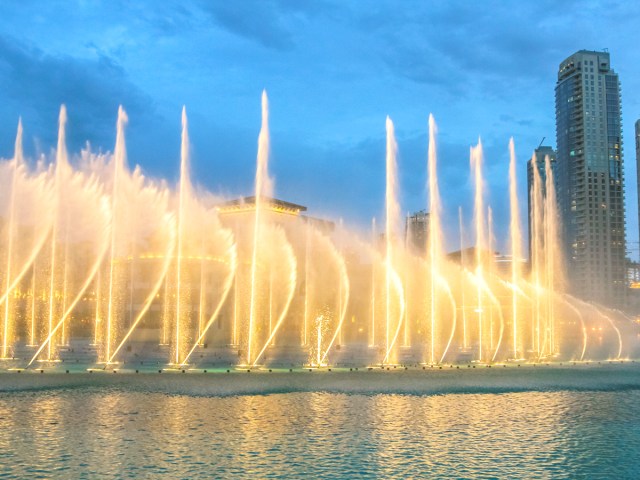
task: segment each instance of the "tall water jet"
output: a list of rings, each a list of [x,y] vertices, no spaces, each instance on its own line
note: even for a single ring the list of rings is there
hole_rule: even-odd
[[[493,256],[494,248],[493,225],[493,211],[490,205],[487,209],[487,231],[489,259],[487,267],[486,277],[490,280],[493,276],[494,272],[494,260]],[[494,351],[494,323],[493,308],[489,307],[489,346],[490,350]]]
[[[339,257],[342,264],[344,264],[343,253],[343,245],[344,225],[343,220],[341,217],[339,220],[339,227],[338,242],[337,253]],[[345,275],[340,275],[338,290],[338,311],[342,312],[344,307],[346,313],[346,304],[343,299],[344,279]],[[337,332],[338,338],[338,345],[343,345],[343,335],[342,328],[338,328]],[[341,315],[341,321],[343,318]]]
[[[64,248],[63,259],[62,288],[62,311],[66,311],[69,289],[69,255],[70,233],[70,211],[67,210],[65,217],[64,228]],[[66,322],[63,322],[61,330],[60,342],[60,346],[67,346],[66,326]]]
[[[310,271],[310,226],[308,222],[305,225],[304,236],[305,240],[304,255],[304,267],[305,271],[304,282],[305,287],[304,296],[303,326],[301,346],[306,346],[308,341],[308,326],[309,304],[309,293]]]
[[[316,346],[316,364],[318,367],[322,366],[322,348],[323,328],[326,323],[324,320],[324,315],[321,315],[316,318],[316,339],[317,337]]]
[[[544,210],[545,225],[544,232],[544,239],[546,255],[546,262],[545,266],[546,272],[546,287],[548,294],[547,312],[549,336],[549,354],[553,355],[557,353],[554,299],[552,292],[556,292],[561,290],[561,283],[562,261],[558,257],[561,251],[559,243],[559,237],[557,203],[553,170],[551,167],[549,156],[545,156],[545,187]]]
[[[181,359],[180,355],[182,339],[181,337],[183,325],[185,323],[182,301],[183,297],[182,274],[183,240],[187,198],[190,194],[189,173],[189,148],[188,129],[186,112],[186,108],[183,107],[182,114],[181,156],[180,174],[179,197],[177,223],[176,270],[176,296],[174,361],[176,365],[179,365]]]
[[[404,318],[404,295],[402,285],[395,268],[396,254],[396,243],[398,238],[400,211],[398,200],[397,161],[397,148],[393,123],[388,116],[386,122],[386,132],[387,136],[386,149],[386,207],[385,230],[385,299],[386,303],[385,314],[385,355],[382,363],[394,363],[397,359],[391,355]],[[394,310],[391,293],[395,290],[398,296],[399,307]]]
[[[172,198],[175,220],[169,242],[162,242],[160,248],[169,248],[166,255],[172,262],[165,261],[163,267],[159,270],[155,289],[161,289],[161,277],[167,276],[165,323],[168,333],[169,361],[173,366],[184,367],[197,348],[206,349],[205,339],[213,323],[220,317],[220,313],[233,286],[237,268],[237,252],[231,232],[221,226],[216,210],[205,205],[191,181],[190,174],[191,157],[186,108],[182,107],[181,130],[180,176],[176,193]],[[150,291],[148,299],[154,296]],[[143,310],[148,308],[145,302]]]
[[[409,289],[405,287],[403,300],[405,305],[405,317],[403,320],[403,341],[401,346],[405,348],[410,347],[409,334],[409,308],[410,304],[409,293]],[[405,256],[405,260],[403,263],[403,269],[402,280],[404,285],[409,285],[410,266],[411,268],[410,262],[406,261],[406,253],[409,252],[409,236],[408,227],[405,227],[404,241],[402,246],[402,250]],[[408,226],[410,216],[408,212],[407,213],[404,220],[406,225]]]
[[[198,312],[198,326],[197,334],[198,338],[201,338],[205,322],[204,318],[206,301],[205,288],[207,284],[205,272],[205,232],[202,232],[201,250],[203,254],[201,255],[199,269],[200,267],[199,289]]]
[[[163,305],[162,309],[163,313],[162,318],[163,318],[160,345],[165,346],[169,345],[170,329],[170,313],[169,309],[170,305],[169,298],[170,297],[169,290],[169,279],[167,276],[164,281],[163,292]]]
[[[504,329],[505,325],[504,318],[502,311],[502,305],[489,285],[487,285],[487,294],[493,306],[489,311],[490,319],[490,348],[493,353],[490,354],[490,361],[494,362],[500,350],[504,334]],[[495,258],[494,254],[495,248],[495,243],[493,223],[493,211],[491,207],[488,207],[488,230],[489,248],[488,277],[493,280],[497,277],[495,271]],[[495,334],[494,311],[498,316],[499,324],[497,336]]]
[[[253,364],[253,346],[255,334],[254,329],[257,321],[258,271],[258,264],[260,252],[261,221],[262,205],[264,197],[271,196],[272,190],[272,185],[268,173],[269,143],[268,102],[266,91],[263,91],[261,104],[262,108],[262,122],[258,142],[257,164],[255,182],[255,209],[253,235],[253,244],[251,266],[250,306],[247,345],[246,362],[248,366]]]
[[[532,349],[539,358],[542,354],[542,310],[541,299],[543,287],[542,286],[542,276],[544,248],[544,227],[542,183],[537,162],[537,157],[534,153],[531,160],[533,176],[532,188],[530,193],[531,197],[530,199],[532,223],[531,232],[531,260],[532,280],[535,292],[534,303],[533,307],[534,311],[532,324]]]
[[[377,241],[376,236],[376,219],[372,217],[371,234],[371,244],[372,246],[371,261],[371,321],[369,335],[370,337],[369,346],[373,348],[376,344],[376,278],[375,271],[376,245]]]
[[[481,283],[484,279],[483,270],[483,265],[485,261],[486,242],[485,225],[484,184],[482,172],[483,157],[482,144],[480,139],[475,147],[471,147],[470,152],[471,166],[474,177],[474,184],[475,188],[474,199],[474,217],[476,241],[475,250],[476,263],[475,270],[475,274],[477,278],[477,304],[475,310],[477,314],[478,324],[478,360],[483,361],[483,322],[484,316],[483,293]]]
[[[463,214],[461,206],[459,206],[458,211],[459,224],[460,248],[461,281],[460,285],[461,299],[462,306],[461,306],[463,326],[463,343],[462,345],[465,352],[468,347],[467,320],[466,312],[465,291],[465,284],[464,280],[465,276],[463,274],[465,270],[464,239]]]
[[[32,268],[31,291],[31,304],[30,321],[30,325],[29,346],[36,346],[36,310],[37,284],[36,279],[37,265],[35,261]]]
[[[436,135],[437,129],[433,115],[429,115],[428,174],[429,216],[428,254],[429,258],[430,278],[430,363],[434,364],[436,360],[437,318],[438,313],[437,294],[438,279],[441,266],[443,253],[442,240],[441,206],[437,175],[437,166]]]
[[[514,360],[520,358],[519,353],[519,341],[518,322],[519,318],[518,297],[518,286],[521,280],[522,273],[520,260],[522,256],[522,238],[516,176],[516,161],[515,148],[513,138],[509,141],[510,162],[509,167],[509,187],[510,209],[510,225],[511,259],[512,309],[512,352]]]
[[[54,321],[56,314],[56,271],[59,267],[56,260],[58,254],[57,245],[60,225],[59,224],[63,200],[62,199],[64,186],[63,181],[67,171],[68,166],[68,162],[66,146],[66,131],[65,131],[67,119],[66,107],[62,105],[60,110],[59,119],[58,143],[56,151],[55,184],[55,199],[53,228],[51,237],[49,299],[48,337],[47,358],[50,361],[54,359],[55,352],[52,337],[55,326]]]
[[[6,268],[5,275],[6,279],[5,284],[4,317],[3,322],[2,349],[0,358],[9,358],[9,349],[12,343],[12,322],[11,299],[10,290],[12,273],[13,257],[13,244],[14,240],[16,200],[18,185],[18,181],[19,169],[23,162],[22,135],[22,123],[19,119],[15,143],[14,158],[12,164],[12,170],[11,191],[9,205],[9,211],[7,225],[7,249]]]
[[[126,151],[124,131],[128,118],[122,106],[119,106],[118,112],[117,125],[116,142],[113,161],[113,171],[111,199],[111,214],[110,237],[109,261],[107,319],[106,330],[106,344],[105,342],[106,353],[105,357],[107,361],[112,358],[112,351],[114,338],[115,308],[116,267],[117,253],[117,243],[118,212],[120,208],[119,201],[120,194],[119,190],[120,178],[123,173],[126,160]]]

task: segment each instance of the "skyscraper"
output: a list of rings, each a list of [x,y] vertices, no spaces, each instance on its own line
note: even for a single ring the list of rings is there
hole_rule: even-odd
[[[549,156],[550,166],[554,176],[554,181],[557,192],[556,153],[551,146],[539,146],[534,152],[536,166],[541,180],[542,197],[546,197],[546,176],[545,159]],[[534,185],[533,174],[533,162],[531,158],[527,163],[527,181],[528,203],[528,211],[529,253],[529,259],[532,259],[532,243],[531,239],[532,227],[532,190]]]
[[[640,233],[640,119],[635,122],[635,140],[636,156],[637,178],[638,196],[637,194],[638,200],[638,205],[639,235]],[[640,241],[640,234],[639,239]]]
[[[610,56],[608,52],[580,50],[560,63],[555,91],[556,111],[558,198],[562,229],[563,244],[571,291],[584,298],[611,305],[620,306],[624,303],[626,290],[625,249],[625,219],[620,87],[618,76],[610,66]]]

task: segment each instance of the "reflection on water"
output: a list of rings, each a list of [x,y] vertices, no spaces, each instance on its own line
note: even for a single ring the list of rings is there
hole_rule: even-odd
[[[105,388],[0,394],[0,476],[15,478],[31,476],[72,478],[119,477],[139,477],[204,478],[234,475],[249,478],[314,476],[328,478],[362,476],[366,477],[407,478],[422,476],[471,477],[637,478],[640,474],[637,460],[640,446],[640,390],[601,392],[525,392],[501,394],[456,394],[427,396],[390,394],[358,395],[327,393],[301,393],[215,398],[118,391]]]

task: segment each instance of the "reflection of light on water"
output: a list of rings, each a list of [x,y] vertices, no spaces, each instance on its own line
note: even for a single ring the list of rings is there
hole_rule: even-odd
[[[313,470],[318,477],[345,478],[355,474],[368,478],[414,478],[424,471],[434,478],[475,478],[485,476],[504,478],[556,477],[619,478],[636,471],[638,409],[640,390],[627,388],[640,382],[638,365],[591,367],[581,364],[570,368],[527,367],[526,371],[500,368],[450,372],[456,382],[447,381],[447,370],[424,373],[360,372],[314,372],[295,376],[294,386],[313,389],[318,384],[329,388],[322,392],[295,393],[283,386],[291,375],[263,372],[224,375],[222,383],[205,375],[136,376],[135,391],[97,386],[121,375],[92,373],[92,389],[73,388],[41,392],[18,392],[0,397],[5,423],[0,431],[0,450],[12,460],[2,465],[8,477],[27,478],[37,467],[39,475],[78,478],[90,471],[113,477],[142,476],[209,477],[214,464],[216,476],[251,475],[252,479],[268,477],[276,467],[280,476],[300,479]],[[549,379],[568,388],[558,391],[505,391],[505,385],[517,390],[548,386]],[[278,394],[255,395],[256,389],[264,387]],[[611,435],[610,424],[616,422],[616,435]],[[37,375],[38,383],[51,377]],[[478,393],[455,394],[472,389]],[[71,382],[76,376],[63,376]]]

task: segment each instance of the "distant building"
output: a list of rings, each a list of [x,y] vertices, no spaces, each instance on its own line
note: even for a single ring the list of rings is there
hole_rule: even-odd
[[[539,146],[534,152],[536,164],[541,182],[542,198],[546,197],[546,158],[549,158],[552,172],[554,176],[554,185],[557,192],[556,157],[556,152],[551,146]],[[529,159],[527,163],[527,181],[528,203],[528,237],[529,259],[532,259],[531,231],[532,233],[532,193],[534,181],[533,159]]]
[[[610,66],[610,53],[580,50],[560,63],[555,91],[557,150],[557,193],[560,212],[564,254],[567,264],[570,290],[583,298],[615,306],[624,304],[627,282],[626,265],[624,185],[620,87],[618,76]]]
[[[416,253],[426,254],[427,242],[429,223],[429,213],[423,210],[408,216],[407,215],[405,227],[405,242],[410,250]]]

